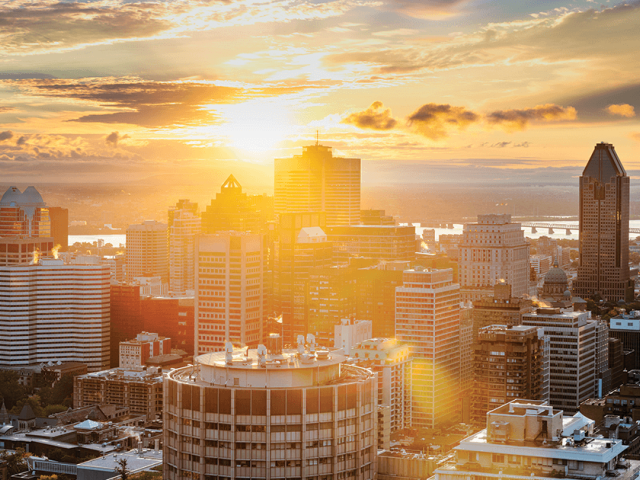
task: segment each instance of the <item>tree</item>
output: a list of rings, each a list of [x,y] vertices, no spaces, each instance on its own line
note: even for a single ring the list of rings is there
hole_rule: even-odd
[[[0,463],[4,462],[7,468],[7,473],[8,477],[28,470],[27,459],[31,454],[25,452],[25,450],[21,448],[17,448],[15,453],[9,453],[6,450],[0,453]]]
[[[127,462],[128,463],[126,458],[122,458],[116,461],[118,465],[115,470],[116,474],[120,475],[121,479],[122,480],[127,480],[128,477],[130,472],[127,466]]]
[[[17,371],[5,370],[0,370],[0,402],[4,401],[6,408],[9,409],[13,408],[19,400],[27,396],[27,392],[24,386],[19,383],[19,377]]]
[[[41,389],[40,394],[42,401],[42,405],[62,405],[66,407],[71,407],[73,400],[73,376],[67,374],[62,376],[60,380],[56,382],[52,388],[46,387]]]
[[[31,407],[36,417],[42,417],[46,415],[42,407],[39,395],[35,395],[20,399],[10,411],[11,414],[19,415],[21,412],[25,404],[29,404]]]

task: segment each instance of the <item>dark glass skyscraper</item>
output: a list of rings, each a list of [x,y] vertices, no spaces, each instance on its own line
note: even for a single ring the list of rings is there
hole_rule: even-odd
[[[612,144],[598,143],[580,179],[580,266],[578,270],[578,277],[573,286],[574,295],[588,297],[597,293],[611,301],[633,299],[633,283],[629,277],[628,257],[629,249],[629,193],[630,181]]]

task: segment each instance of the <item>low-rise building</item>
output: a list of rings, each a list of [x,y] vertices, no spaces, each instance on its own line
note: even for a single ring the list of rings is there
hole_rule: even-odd
[[[541,401],[515,400],[493,410],[487,414],[487,428],[464,439],[456,449],[455,461],[436,468],[436,480],[483,479],[521,480],[525,478],[533,480],[545,480],[551,477],[560,477],[568,479],[599,479],[609,476],[627,480],[633,479],[640,470],[640,462],[623,459],[623,454],[627,448],[621,439],[598,438],[594,436],[594,421],[579,413],[572,417],[564,417],[563,412]]]
[[[162,413],[163,395],[162,370],[150,366],[147,370],[131,371],[119,368],[97,372],[75,377],[74,381],[73,404],[74,408],[92,405],[112,404],[129,407],[131,413],[146,415],[148,420],[154,420],[156,416]]]
[[[135,339],[120,342],[119,355],[119,368],[134,369],[142,368],[150,357],[168,354],[171,352],[171,339],[160,336],[156,333],[143,332],[137,335]]]

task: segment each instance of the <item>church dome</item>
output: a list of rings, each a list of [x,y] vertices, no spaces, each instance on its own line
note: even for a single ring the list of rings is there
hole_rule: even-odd
[[[562,269],[557,266],[552,267],[546,274],[544,278],[544,284],[559,284],[568,285],[568,280],[566,274]]]

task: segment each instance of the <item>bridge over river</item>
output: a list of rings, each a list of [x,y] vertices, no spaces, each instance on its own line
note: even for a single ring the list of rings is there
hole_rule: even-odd
[[[565,230],[567,235],[571,235],[572,231],[579,231],[579,224],[563,224],[555,223],[533,222],[526,222],[521,224],[523,228],[530,228],[532,233],[537,233],[537,229],[548,229],[548,233],[551,234],[555,233],[555,230]],[[640,234],[640,228],[629,228],[629,233]]]

